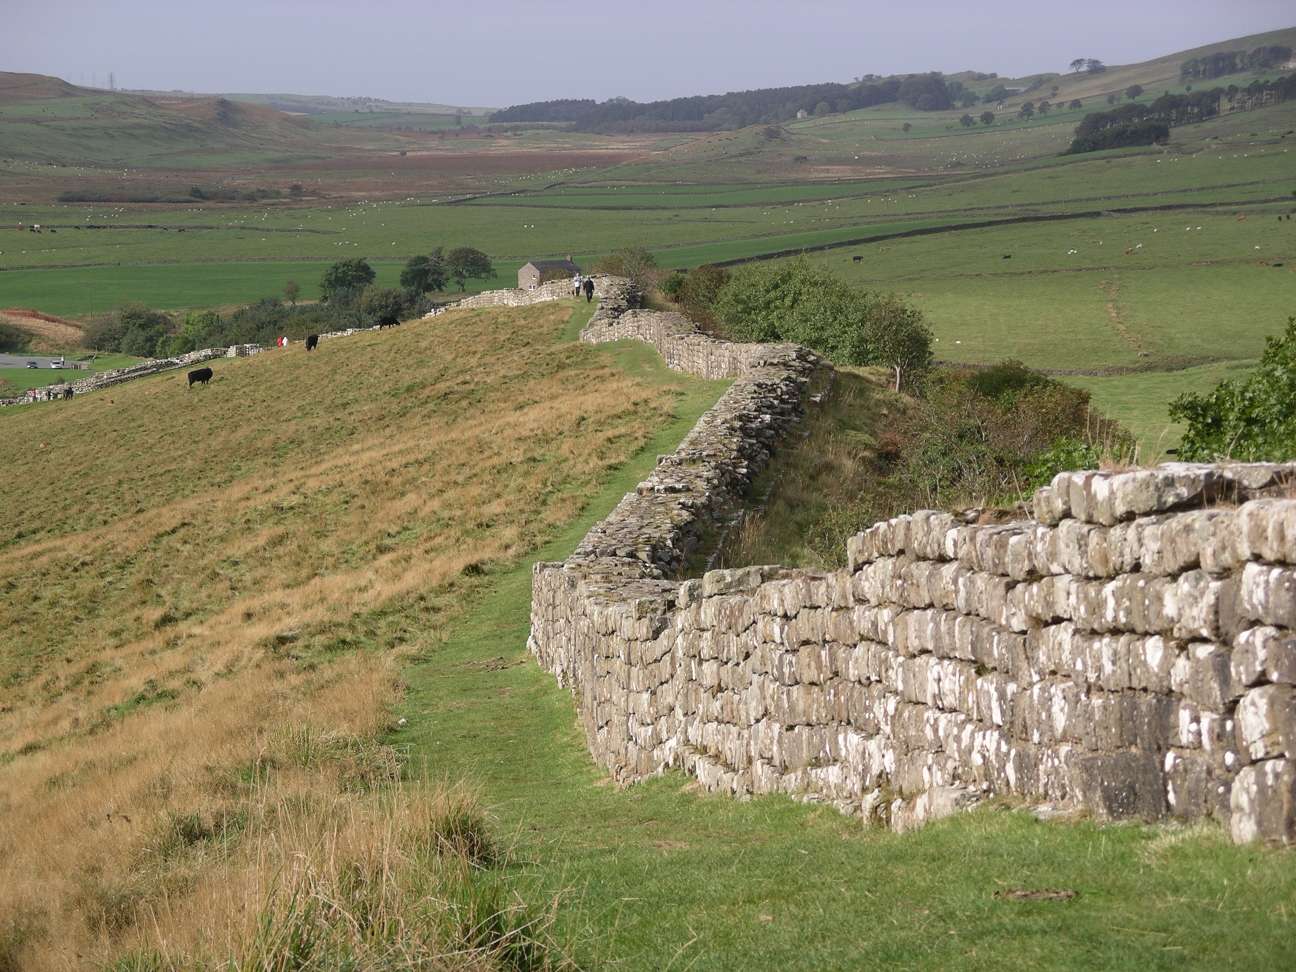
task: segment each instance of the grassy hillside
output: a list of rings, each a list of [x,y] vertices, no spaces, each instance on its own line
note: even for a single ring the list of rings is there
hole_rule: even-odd
[[[508,312],[459,313],[377,334],[327,341],[312,355],[299,350],[215,363],[211,387],[187,391],[180,373],[147,379],[57,405],[10,409],[0,416],[0,587],[0,687],[0,968],[44,969],[162,951],[174,968],[235,955],[254,968],[282,934],[324,935],[311,910],[322,901],[386,916],[370,941],[346,945],[368,967],[386,967],[380,948],[463,949],[471,968],[484,922],[505,903],[499,870],[482,868],[488,846],[465,845],[461,870],[443,839],[478,842],[473,800],[439,787],[402,793],[397,754],[377,738],[400,694],[398,665],[432,646],[472,592],[571,520],[603,480],[666,423],[679,391],[610,369],[603,354],[562,341],[569,305]],[[383,869],[383,901],[359,901],[351,866]],[[498,921],[500,935],[514,926],[508,911]]]
[[[4,155],[14,160],[28,160],[65,165],[170,165],[187,154],[321,150],[307,123],[271,109],[212,98],[146,98],[142,96],[78,88],[50,78],[41,84],[31,76],[0,73],[0,143],[5,145]]]

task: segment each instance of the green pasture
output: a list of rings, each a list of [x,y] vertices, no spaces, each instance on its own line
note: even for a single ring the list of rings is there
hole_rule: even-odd
[[[0,273],[0,306],[36,307],[48,313],[69,317],[84,317],[108,311],[132,302],[164,310],[201,309],[248,303],[267,297],[282,297],[284,285],[291,279],[299,284],[303,301],[319,298],[319,281],[330,263],[322,261],[273,261],[78,267],[73,269],[29,270]],[[497,263],[494,279],[468,281],[467,294],[516,284],[516,264]],[[397,287],[403,262],[371,261],[378,286]],[[451,298],[460,292],[454,288],[445,295]]]
[[[124,367],[141,360],[127,355],[115,354],[100,354],[89,360],[89,369],[9,368],[0,368],[0,394],[9,389],[24,391],[31,388],[39,388],[68,381],[75,381],[95,373]]]
[[[321,124],[334,124],[347,127],[391,130],[440,131],[460,127],[454,115],[427,112],[394,110],[386,111],[350,111],[340,110],[310,115],[311,120]],[[465,116],[464,124],[470,124],[473,120]]]
[[[810,258],[864,287],[902,292],[923,310],[935,334],[937,358],[958,363],[984,363],[1009,358],[1065,375],[1093,393],[1096,404],[1126,424],[1142,443],[1145,458],[1154,459],[1177,442],[1178,430],[1169,423],[1165,407],[1180,392],[1204,391],[1260,354],[1266,336],[1279,332],[1296,308],[1296,220],[1278,219],[1289,207],[1265,206],[1238,212],[1161,213],[988,228],[892,241],[814,255]]]
[[[746,801],[700,793],[696,783],[674,772],[628,788],[616,787],[591,763],[569,694],[527,654],[530,560],[492,575],[488,591],[446,640],[420,646],[420,660],[408,672],[407,724],[394,735],[418,774],[432,780],[467,778],[478,787],[501,832],[509,836],[516,885],[529,902],[556,902],[557,933],[581,967],[631,969],[1005,968],[1160,969],[1282,965],[1290,939],[1296,878],[1282,851],[1231,847],[1219,830],[1039,822],[1028,814],[999,805],[902,835],[866,826],[831,810],[772,796]],[[719,388],[665,372],[656,356],[640,347],[612,345],[604,351],[629,368],[681,389],[675,419],[628,465],[618,470],[579,518],[535,555],[537,560],[559,559],[679,440]],[[1014,902],[999,895],[1014,889],[1068,889],[1078,894],[1067,902]]]

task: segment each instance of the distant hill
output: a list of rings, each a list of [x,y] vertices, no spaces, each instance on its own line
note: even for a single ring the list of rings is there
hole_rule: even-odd
[[[497,109],[489,107],[469,107],[435,103],[401,102],[365,96],[350,97],[285,93],[235,93],[201,94],[183,91],[133,90],[129,93],[155,98],[193,97],[200,98],[225,98],[233,101],[270,107],[283,112],[310,116],[327,115],[339,112],[383,112],[422,113],[438,115],[486,116]]]
[[[1224,41],[1130,65],[1108,66],[1102,71],[1067,73],[1063,65],[1057,73],[1045,73],[1014,79],[969,70],[950,75],[920,74],[865,78],[849,83],[825,83],[684,97],[644,103],[615,98],[601,103],[583,98],[514,105],[490,116],[496,122],[569,123],[576,131],[603,132],[681,131],[708,132],[733,130],[757,124],[777,125],[807,115],[835,114],[895,102],[917,109],[937,111],[959,106],[970,110],[992,87],[1003,86],[1006,98],[1044,90],[1047,95],[1055,85],[1068,99],[1106,96],[1138,83],[1144,87],[1179,85],[1181,64],[1190,59],[1225,50],[1248,50],[1267,45],[1296,46],[1296,27]],[[1101,58],[1101,51],[1088,51],[1085,56]]]
[[[173,94],[150,96],[78,87],[55,77],[0,72],[0,158],[39,162],[48,165],[145,165],[189,153],[209,157],[232,153],[271,152],[320,153],[323,149],[323,129],[305,118],[268,107],[225,98]]]

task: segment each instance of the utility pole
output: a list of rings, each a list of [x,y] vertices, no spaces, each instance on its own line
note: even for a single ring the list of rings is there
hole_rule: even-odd
[[[110,71],[108,77],[108,86],[110,91],[116,91],[115,82],[115,74]]]

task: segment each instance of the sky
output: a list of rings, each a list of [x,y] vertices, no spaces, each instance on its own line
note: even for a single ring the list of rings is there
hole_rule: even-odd
[[[74,83],[106,85],[111,71],[119,88],[229,92],[268,92],[357,96],[490,107],[562,97],[655,99],[781,85],[850,80],[860,75],[972,69],[1014,76],[1065,69],[1074,57],[1096,57],[1110,64],[1134,62],[1237,36],[1296,25],[1294,0],[1085,0],[1079,3],[997,2],[993,0],[826,0],[664,0],[568,2],[545,0],[367,0],[47,0],[0,0],[0,70],[54,74]]]

